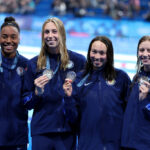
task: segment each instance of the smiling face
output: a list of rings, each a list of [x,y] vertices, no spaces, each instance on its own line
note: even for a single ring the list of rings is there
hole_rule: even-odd
[[[17,48],[20,41],[20,39],[19,32],[17,28],[13,26],[6,26],[2,28],[0,36],[0,40],[2,52],[4,56],[10,57],[14,57],[16,53]]]
[[[96,42],[93,42],[91,47],[90,54],[90,58],[92,62],[93,66],[95,69],[100,67],[104,65],[106,63],[107,59],[107,48],[105,44],[103,42],[99,41],[94,41]]]
[[[46,44],[47,45],[50,52],[51,53],[59,53],[58,46],[59,48],[59,36],[58,31],[55,24],[53,22],[49,22],[45,25],[44,30],[44,40]]]
[[[145,67],[149,66],[150,68],[150,41],[146,40],[146,41],[141,42],[139,46],[138,52],[138,56],[142,62],[143,66]]]

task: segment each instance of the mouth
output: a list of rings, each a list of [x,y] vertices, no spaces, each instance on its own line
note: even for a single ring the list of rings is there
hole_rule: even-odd
[[[98,61],[95,61],[93,62],[94,66],[98,66],[102,65],[102,63]]]
[[[11,51],[15,48],[14,47],[9,45],[10,46],[3,46],[3,49],[6,51]]]
[[[14,45],[16,44],[9,44],[3,43],[2,45],[1,43],[1,48],[5,51],[10,51],[14,50],[16,46]]]
[[[149,61],[148,59],[141,60],[143,61],[141,62],[145,63]]]
[[[13,48],[13,46],[9,45],[5,45],[3,46],[5,49],[9,49],[8,50]]]
[[[55,43],[55,41],[47,41],[47,44],[50,45],[54,45]]]

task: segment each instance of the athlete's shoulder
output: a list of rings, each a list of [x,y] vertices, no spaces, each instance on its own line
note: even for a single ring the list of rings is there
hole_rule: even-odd
[[[72,58],[77,59],[86,60],[85,56],[80,53],[74,52],[76,51],[68,50],[69,57]]]

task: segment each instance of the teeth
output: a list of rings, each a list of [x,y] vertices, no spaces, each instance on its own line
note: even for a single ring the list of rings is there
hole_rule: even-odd
[[[3,46],[7,49],[12,49],[14,47],[12,46]]]

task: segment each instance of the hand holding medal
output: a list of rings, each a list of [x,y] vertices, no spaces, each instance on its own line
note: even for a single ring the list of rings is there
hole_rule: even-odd
[[[50,78],[51,80],[53,76],[53,71],[47,69],[43,71],[43,75],[42,75],[34,80],[34,83],[36,87],[35,90],[35,94],[38,95],[42,95],[44,93],[44,89],[45,85],[49,82]]]
[[[76,77],[76,73],[73,71],[69,71],[66,76],[65,82],[66,80],[66,82],[70,82],[70,83],[74,82],[74,81]]]
[[[66,76],[65,83],[63,84],[63,88],[65,93],[67,96],[71,96],[72,92],[72,84],[74,81],[76,77],[76,73],[73,71],[69,71]]]
[[[139,100],[142,100],[146,98],[148,93],[150,92],[150,85],[149,78],[145,76],[141,76],[143,77],[140,77],[138,81],[139,81],[139,92],[140,90],[139,96]]]
[[[51,80],[53,76],[53,71],[48,69],[46,69],[43,71],[43,75],[46,75],[49,80]]]
[[[149,78],[145,76],[141,76],[138,81],[139,81],[139,85],[145,84],[145,82],[143,81],[150,82],[150,79]]]

